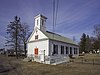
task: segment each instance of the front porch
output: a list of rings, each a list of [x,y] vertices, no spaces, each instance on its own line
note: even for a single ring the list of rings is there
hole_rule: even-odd
[[[54,65],[62,63],[69,62],[69,56],[56,55],[52,56],[44,56],[43,54],[37,55],[32,55],[32,54],[27,58],[29,58],[33,61],[40,62],[41,63]]]

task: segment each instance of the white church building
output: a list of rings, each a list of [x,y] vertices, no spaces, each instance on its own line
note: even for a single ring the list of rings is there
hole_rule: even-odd
[[[34,29],[32,33],[28,39],[27,44],[27,57],[32,58],[32,60],[38,62],[48,64],[57,64],[65,62],[68,62],[69,60],[69,55],[73,55],[75,57],[79,55],[79,47],[77,43],[70,39],[61,35],[48,31],[46,31],[46,19],[48,19],[44,16],[40,14],[36,16],[35,17],[35,24]]]

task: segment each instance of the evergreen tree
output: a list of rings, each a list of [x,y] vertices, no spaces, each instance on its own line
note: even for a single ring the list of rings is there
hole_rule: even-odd
[[[80,48],[80,53],[84,52],[82,51],[87,52],[86,49],[86,34],[84,32],[83,35],[82,35],[80,43],[79,42]]]
[[[87,35],[86,40],[86,52],[90,52],[92,49],[92,45],[91,40],[89,36],[90,35]]]
[[[20,18],[16,16],[15,15],[14,20],[12,23],[11,21],[9,25],[7,25],[7,34],[9,34],[9,37],[7,37],[7,46],[10,46],[15,49],[16,53],[16,57],[18,58],[18,50],[20,47],[20,39],[21,41],[20,36],[21,28],[20,30],[21,26]]]

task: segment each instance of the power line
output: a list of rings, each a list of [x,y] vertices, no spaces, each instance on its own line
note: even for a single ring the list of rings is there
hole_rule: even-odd
[[[54,32],[55,20],[55,0],[53,0],[53,32]],[[54,35],[53,36],[54,38]]]
[[[55,27],[56,25],[58,13],[58,8],[59,0],[57,0],[56,8],[55,15]]]
[[[53,32],[55,32],[55,28],[57,20],[58,10],[58,8],[59,0],[53,0]]]

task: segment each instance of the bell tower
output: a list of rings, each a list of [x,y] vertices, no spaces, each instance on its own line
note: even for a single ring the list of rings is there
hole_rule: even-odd
[[[40,14],[34,17],[35,19],[35,24],[34,29],[37,28],[38,28],[42,31],[46,31],[46,19],[48,19],[44,16]]]

